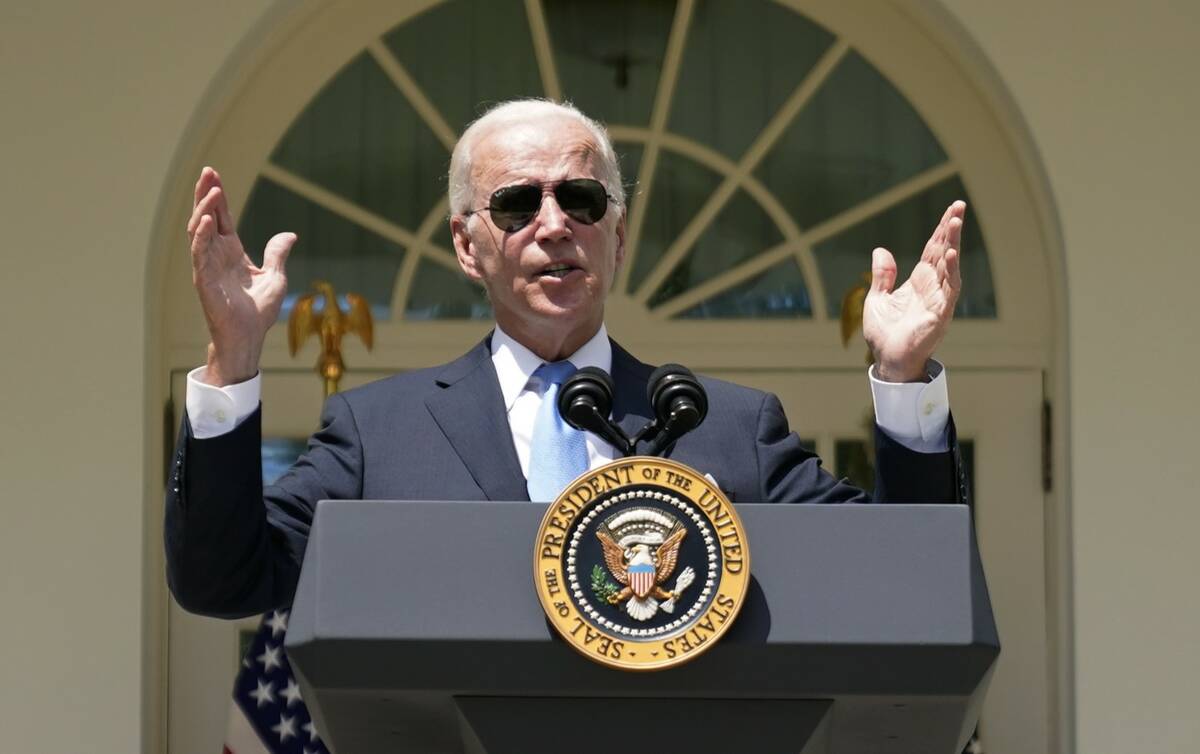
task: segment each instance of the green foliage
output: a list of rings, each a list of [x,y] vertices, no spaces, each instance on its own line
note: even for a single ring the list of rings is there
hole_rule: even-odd
[[[593,566],[591,574],[591,589],[598,599],[606,603],[620,591],[617,585],[608,580],[606,572],[599,564]]]

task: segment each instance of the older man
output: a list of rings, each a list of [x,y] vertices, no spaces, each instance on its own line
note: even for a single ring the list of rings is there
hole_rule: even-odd
[[[539,413],[564,372],[590,365],[612,372],[616,387],[612,418],[632,433],[653,415],[644,393],[651,369],[608,339],[604,325],[604,302],[625,254],[625,204],[616,157],[604,129],[570,106],[528,99],[499,105],[470,126],[454,150],[450,173],[451,230],[461,270],[486,288],[495,312],[496,329],[462,358],[441,367],[402,374],[331,398],[306,453],[282,479],[264,490],[261,484],[258,362],[266,332],[275,321],[286,289],[284,264],[296,235],[283,232],[267,242],[262,268],[254,266],[241,247],[217,172],[205,167],[196,186],[194,211],[189,224],[194,281],[212,338],[206,365],[189,374],[187,406],[167,496],[166,535],[169,581],[180,604],[199,613],[227,616],[252,614],[288,603],[294,591],[315,505],[320,498],[548,500],[559,487],[539,448]],[[872,284],[864,314],[864,331],[877,361],[871,380],[879,423],[877,501],[946,502],[962,496],[941,367],[928,361],[948,326],[959,291],[958,250],[965,205],[958,201],[945,211],[909,281],[893,292],[897,267],[887,250],[874,250]],[[774,396],[716,380],[703,379],[711,402],[707,422],[672,446],[670,457],[712,474],[734,501],[839,503],[868,501],[865,493],[830,477],[800,445]],[[576,438],[583,470],[614,458],[616,450],[598,437]],[[918,418],[917,405],[936,405],[934,415]]]

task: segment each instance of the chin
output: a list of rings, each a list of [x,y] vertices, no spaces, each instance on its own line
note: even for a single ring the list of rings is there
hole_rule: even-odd
[[[590,310],[595,308],[596,298],[590,287],[580,286],[571,287],[549,291],[541,290],[530,301],[530,308],[535,311],[549,315],[565,316],[573,312],[585,315]]]

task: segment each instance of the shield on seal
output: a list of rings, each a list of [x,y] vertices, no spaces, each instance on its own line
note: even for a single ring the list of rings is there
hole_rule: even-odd
[[[629,568],[629,584],[633,592],[639,599],[643,599],[650,593],[653,588],[655,581],[656,570],[654,565],[650,563],[644,563],[642,564],[631,564]]]

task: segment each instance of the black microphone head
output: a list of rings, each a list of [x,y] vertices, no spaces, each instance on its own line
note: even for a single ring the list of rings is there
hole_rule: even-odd
[[[673,415],[679,429],[685,432],[699,426],[706,416],[708,407],[706,392],[690,370],[680,364],[663,364],[652,373],[647,386],[647,396],[658,422],[659,426],[664,426]]]
[[[557,405],[560,414],[566,422],[575,428],[584,431],[596,431],[595,417],[607,418],[611,412],[614,390],[614,385],[610,374],[597,367],[586,367],[579,370],[563,382],[558,394]]]

